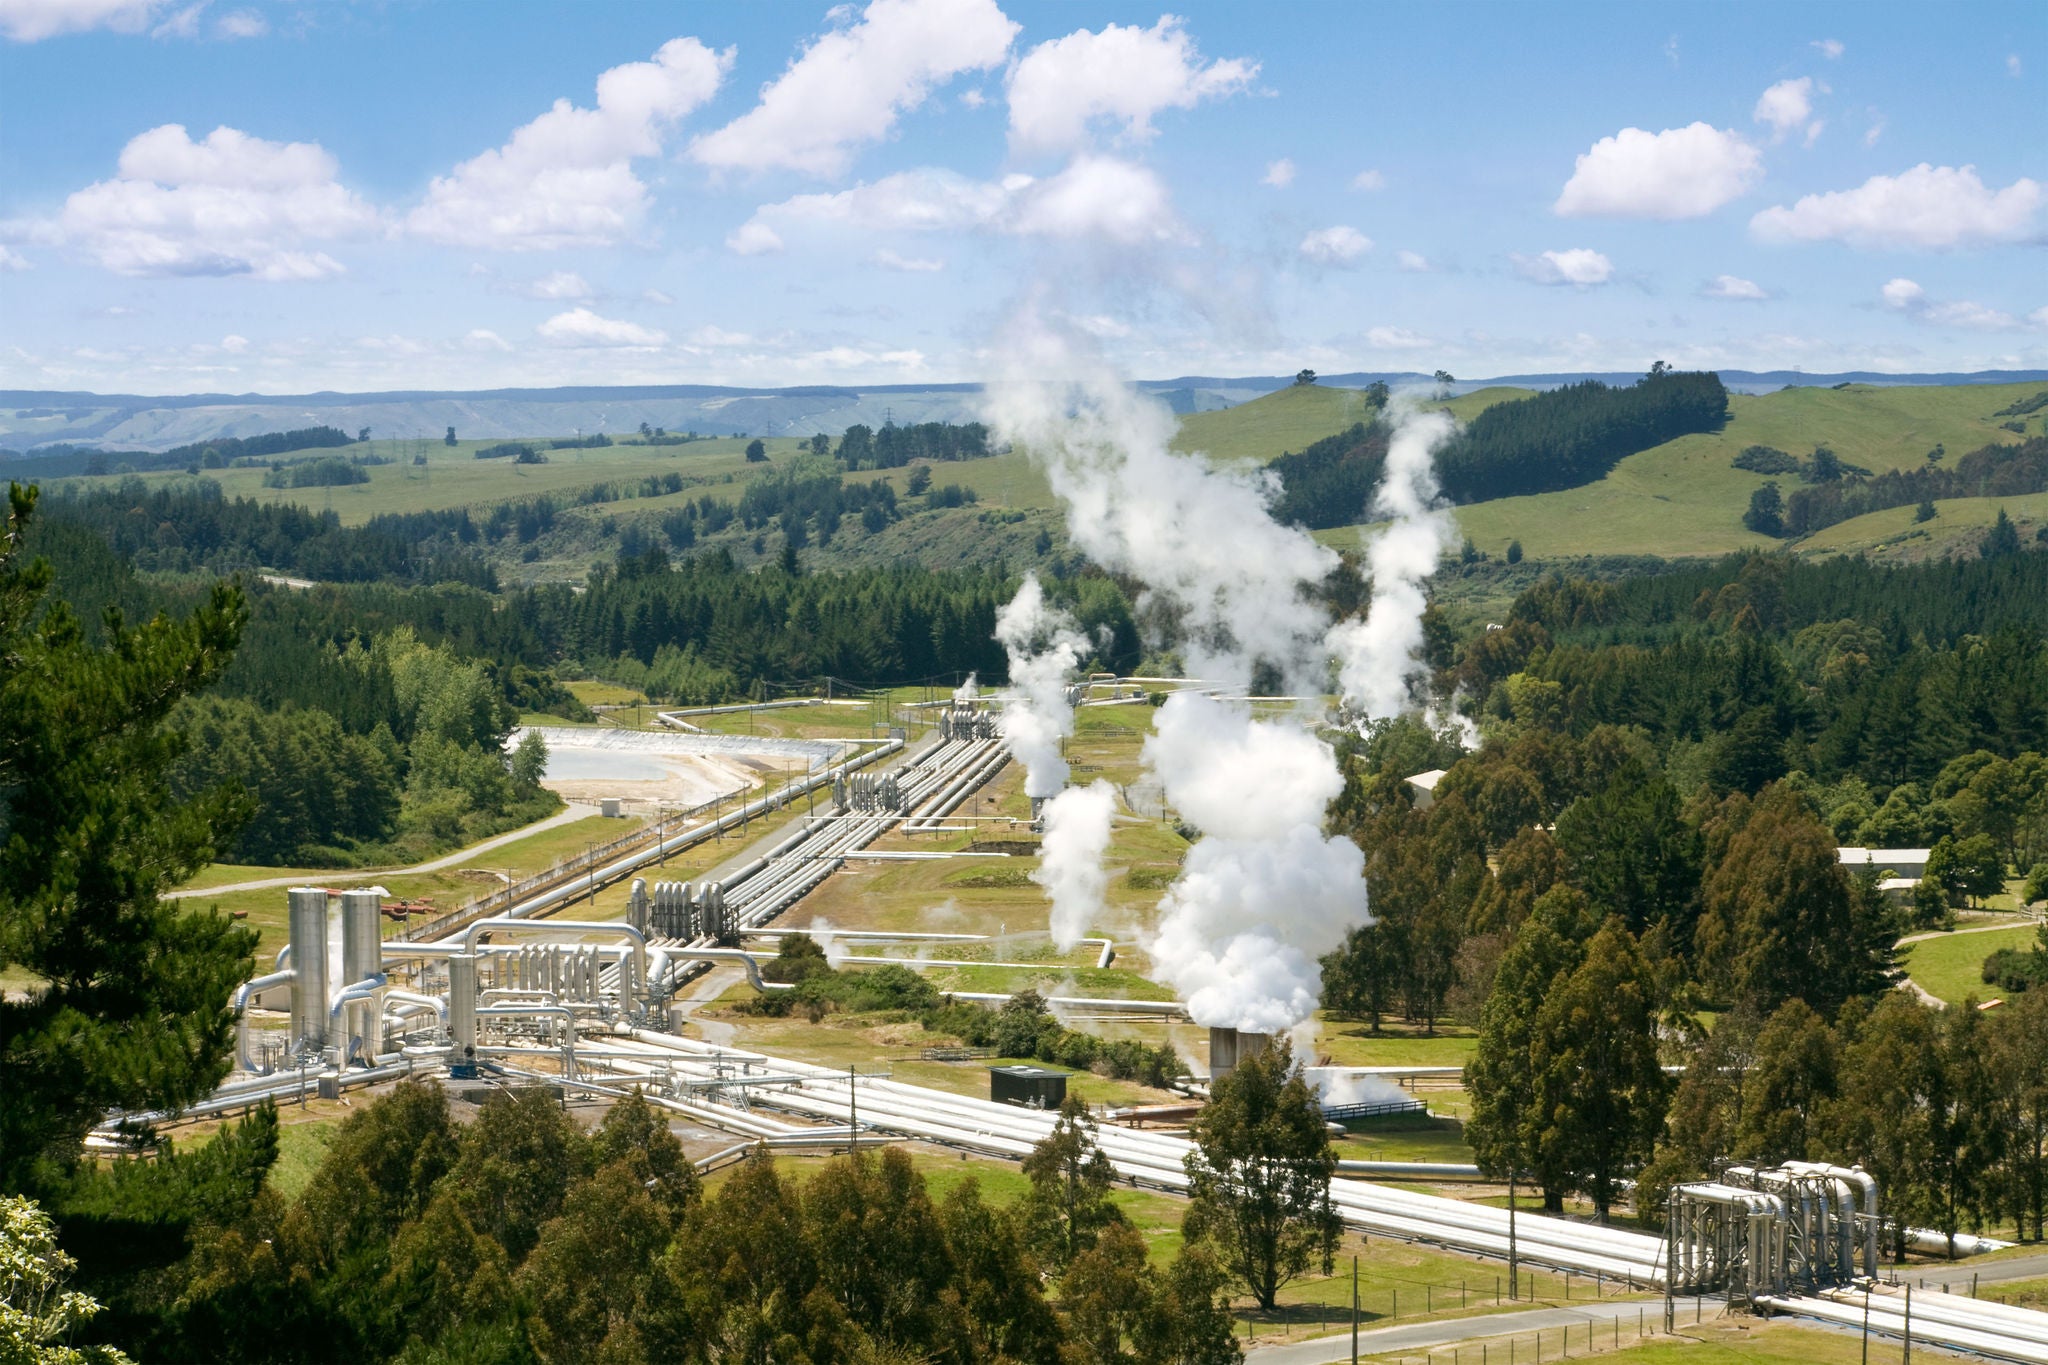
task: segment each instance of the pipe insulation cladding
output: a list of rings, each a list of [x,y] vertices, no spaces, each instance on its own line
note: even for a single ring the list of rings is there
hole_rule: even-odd
[[[382,982],[381,894],[373,890],[346,890],[340,895],[342,956],[340,981],[345,989],[352,990],[373,977]],[[358,1053],[368,1056],[382,1050],[378,1033],[382,1005],[375,988],[364,995],[340,1014],[341,1036],[333,1040],[345,1061]]]
[[[328,995],[328,892],[320,888],[292,888],[288,893],[288,935],[294,974],[292,994],[290,1042],[293,1053],[322,1052],[327,1044]]]

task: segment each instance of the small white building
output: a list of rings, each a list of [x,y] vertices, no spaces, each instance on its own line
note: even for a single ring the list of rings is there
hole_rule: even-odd
[[[1924,877],[1930,853],[1930,849],[1876,849],[1846,846],[1837,848],[1839,861],[1852,874],[1867,865],[1874,867],[1888,879],[1902,879],[1915,882]]]
[[[1437,769],[1419,773],[1405,780],[1413,789],[1413,802],[1417,810],[1429,810],[1433,804],[1435,787],[1446,774],[1446,770]]]

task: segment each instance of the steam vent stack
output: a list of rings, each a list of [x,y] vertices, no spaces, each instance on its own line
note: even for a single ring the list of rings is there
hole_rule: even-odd
[[[1262,1055],[1270,1047],[1271,1039],[1267,1034],[1240,1031],[1229,1027],[1212,1027],[1209,1031],[1210,1080],[1212,1084],[1224,1078],[1242,1061]]]

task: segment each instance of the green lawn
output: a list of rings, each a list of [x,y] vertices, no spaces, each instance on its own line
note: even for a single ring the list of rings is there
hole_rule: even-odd
[[[1971,995],[1984,1001],[1997,993],[1980,978],[1982,961],[1998,948],[2023,948],[2036,942],[2034,926],[2023,926],[2005,930],[1951,934],[1907,945],[1901,955],[1910,977],[1924,989],[1947,1002],[1958,1003]]]
[[[1595,1325],[1589,1347],[1583,1326],[1573,1327],[1562,1342],[1557,1329],[1546,1329],[1541,1335],[1542,1358],[1546,1360],[1594,1354],[1607,1365],[1861,1365],[1865,1360],[1861,1337],[1849,1332],[1732,1314],[1696,1326],[1683,1316],[1673,1337],[1655,1333],[1662,1309],[1655,1306],[1647,1316],[1649,1337],[1638,1339],[1635,1321],[1622,1324],[1617,1332],[1607,1324]],[[1428,1353],[1393,1353],[1373,1358],[1394,1365],[1471,1365],[1481,1359],[1478,1346],[1456,1351],[1444,1347]],[[1869,1344],[1868,1365],[1894,1365],[1904,1359],[1903,1343],[1874,1337]],[[1532,1333],[1516,1337],[1517,1365],[1536,1360],[1538,1343]],[[1498,1365],[1508,1359],[1508,1345],[1497,1341],[1490,1344],[1485,1356]],[[1914,1351],[1948,1359],[1947,1352],[1915,1342]],[[1619,1349],[1610,1345],[1619,1335]]]

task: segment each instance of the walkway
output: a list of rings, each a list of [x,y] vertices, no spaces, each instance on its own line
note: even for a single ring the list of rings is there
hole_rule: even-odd
[[[319,871],[199,888],[180,889],[165,893],[165,899],[211,896],[235,892],[303,886],[310,882],[331,883],[370,881],[393,876],[436,872],[459,866],[484,853],[552,829],[600,814],[598,807],[580,803],[571,803],[557,814],[429,861],[407,867],[360,870]]]

